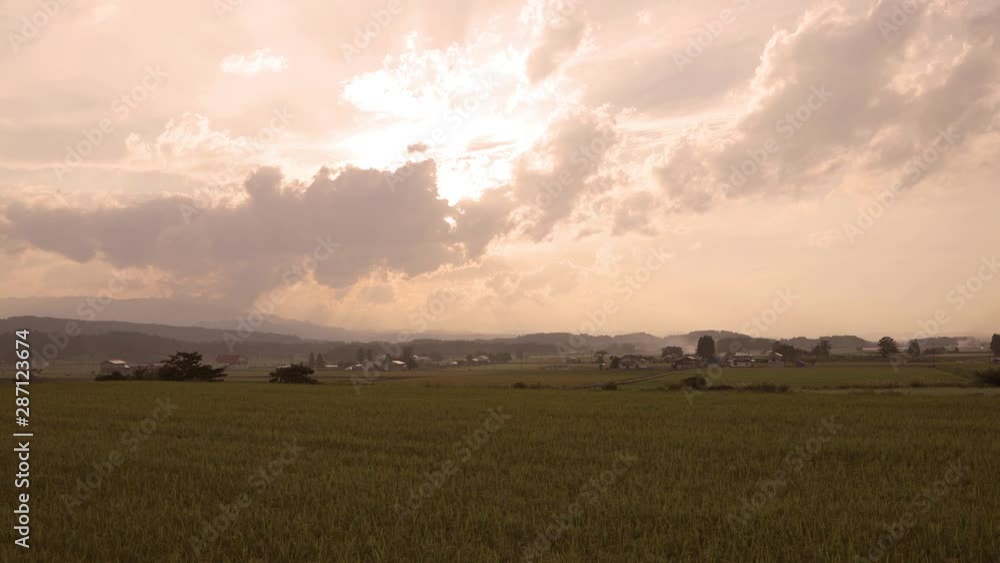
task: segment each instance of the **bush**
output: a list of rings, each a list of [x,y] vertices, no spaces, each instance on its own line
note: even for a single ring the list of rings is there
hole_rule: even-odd
[[[133,378],[123,374],[119,371],[115,371],[110,374],[106,375],[97,375],[95,378],[96,381],[121,381],[133,379]]]
[[[975,372],[974,376],[977,382],[981,385],[995,387],[1000,387],[1000,369],[994,368]]]
[[[695,377],[690,377],[683,380],[682,385],[683,387],[692,388],[699,391],[705,391],[709,389],[709,385],[707,379],[701,376],[693,376]]]
[[[532,390],[549,389],[553,387],[545,386],[539,383],[531,384],[530,385],[523,382],[518,382],[511,386],[516,389],[528,389]]]
[[[607,391],[616,391],[618,390],[618,386],[615,382],[610,382],[601,387],[602,390]]]
[[[158,371],[158,378],[163,380],[178,381],[220,381],[226,376],[224,368],[215,368],[204,363],[201,354],[197,352],[186,353],[179,351],[162,364]]]
[[[790,387],[787,385],[778,385],[770,383],[762,383],[760,384],[745,386],[745,390],[754,392],[773,393],[786,393],[790,391]]]
[[[270,383],[295,384],[316,384],[320,382],[310,376],[315,373],[313,369],[303,364],[295,364],[287,367],[278,368],[270,373]]]

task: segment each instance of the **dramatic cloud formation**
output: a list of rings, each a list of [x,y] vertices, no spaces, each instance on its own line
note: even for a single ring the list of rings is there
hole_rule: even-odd
[[[414,276],[478,258],[492,239],[510,228],[504,217],[511,207],[502,203],[502,197],[488,194],[481,200],[453,207],[437,196],[434,163],[429,161],[410,167],[394,185],[388,181],[393,173],[347,168],[335,174],[323,169],[310,184],[285,183],[277,169],[262,169],[246,180],[244,199],[206,208],[205,202],[181,196],[153,200],[133,205],[89,210],[9,202],[3,211],[7,219],[3,229],[10,246],[25,245],[57,253],[80,263],[100,258],[118,268],[156,266],[179,278],[194,276],[215,278],[219,294],[250,300],[258,293],[285,283],[284,274],[320,249],[325,257],[312,269],[316,282],[332,288],[346,288],[379,269]]]
[[[777,192],[792,194],[840,187],[844,176],[860,170],[870,175],[898,171],[900,192],[930,177],[920,161],[927,149],[936,148],[941,158],[983,135],[995,134],[1000,76],[1000,48],[992,34],[983,32],[992,22],[995,31],[1000,11],[984,12],[960,3],[928,2],[914,3],[903,12],[898,1],[882,0],[864,15],[849,14],[836,7],[810,11],[794,29],[778,31],[765,48],[755,77],[748,89],[752,104],[732,129],[720,134],[689,133],[668,149],[666,162],[657,172],[660,180],[677,205],[703,210],[719,199]]]
[[[541,22],[540,42],[531,52],[527,64],[527,76],[534,82],[545,79],[570,57],[575,52],[585,36],[586,25],[581,12],[580,2],[576,0],[565,2],[551,0],[547,2],[539,2],[528,9],[535,12],[536,20]]]

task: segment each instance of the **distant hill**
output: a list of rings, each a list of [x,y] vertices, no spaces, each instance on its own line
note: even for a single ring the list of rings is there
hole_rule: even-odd
[[[26,329],[36,332],[47,333],[65,332],[67,323],[74,323],[79,329],[81,335],[104,335],[112,333],[131,333],[158,337],[183,342],[223,342],[225,333],[236,334],[235,321],[227,330],[198,327],[179,327],[167,325],[134,323],[113,321],[87,321],[41,317],[22,316],[0,319],[0,333],[11,333],[17,330]],[[254,332],[245,340],[252,341],[288,343],[301,342],[301,337],[265,332]]]
[[[252,361],[275,360],[286,362],[303,360],[311,353],[322,353],[329,362],[350,361],[357,357],[359,349],[400,354],[404,345],[410,347],[419,355],[439,355],[446,358],[463,358],[468,355],[509,353],[514,356],[567,356],[588,357],[595,351],[602,350],[614,355],[633,353],[658,356],[664,346],[679,346],[689,353],[695,350],[698,338],[708,335],[716,339],[716,349],[721,354],[733,349],[761,353],[771,348],[776,338],[757,338],[730,331],[703,330],[661,337],[642,332],[617,335],[575,335],[568,333],[534,333],[514,337],[449,339],[425,335],[399,345],[384,346],[382,342],[392,342],[391,337],[366,332],[371,338],[358,340],[348,338],[358,333],[327,327],[306,326],[297,328],[313,330],[308,338],[268,331],[254,332],[245,338],[233,339],[238,334],[233,325],[217,328],[201,326],[182,327],[158,324],[111,321],[87,321],[35,316],[20,316],[0,320],[0,338],[5,338],[16,330],[31,329],[38,349],[53,340],[45,334],[63,335],[69,322],[75,323],[81,333],[70,339],[57,336],[65,348],[59,352],[59,359],[95,362],[110,358],[120,358],[133,363],[155,362],[179,350],[201,352],[210,360],[221,354],[235,353],[249,357]],[[875,346],[873,342],[851,335],[821,337],[830,341],[834,350],[844,352]],[[940,337],[923,341],[921,346],[967,347],[980,341],[973,338]],[[810,351],[821,338],[799,337],[778,340]],[[0,349],[0,361],[14,360],[12,349]]]
[[[98,311],[91,309],[84,296],[70,297],[24,298],[0,298],[0,317],[33,317],[86,320],[96,315],[93,322],[101,321],[130,323],[145,326],[166,326],[183,328],[190,331],[192,327],[230,331],[235,329],[239,318],[247,317],[247,312],[211,301],[187,298],[163,299],[117,299]],[[262,332],[299,337],[308,340],[341,341],[370,341],[395,338],[401,331],[355,330],[287,319],[271,314],[262,328]],[[478,334],[459,331],[427,331],[422,337],[448,340],[504,337],[497,334]],[[143,334],[165,334],[158,331],[142,330]],[[185,337],[193,341],[203,341],[201,337]],[[148,321],[155,318],[155,324]]]
[[[818,344],[820,340],[829,340],[833,350],[857,350],[869,347],[875,347],[877,343],[868,341],[862,338],[851,335],[841,335],[837,336],[825,336],[818,338],[797,337],[783,341],[800,349],[811,350]]]

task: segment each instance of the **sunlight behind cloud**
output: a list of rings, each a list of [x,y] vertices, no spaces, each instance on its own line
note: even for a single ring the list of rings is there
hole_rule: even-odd
[[[549,116],[576,103],[579,97],[570,90],[551,84],[532,85],[526,79],[523,68],[531,46],[514,47],[498,35],[483,33],[467,46],[421,50],[415,36],[408,41],[409,50],[395,57],[387,57],[381,69],[353,77],[344,87],[343,99],[364,113],[362,130],[337,142],[338,146],[351,152],[351,161],[359,165],[383,168],[401,165],[408,159],[406,147],[417,144],[426,146],[421,158],[433,158],[438,164],[439,189],[443,197],[453,202],[466,197],[476,197],[482,190],[510,182],[513,159],[536,143],[546,130]]]

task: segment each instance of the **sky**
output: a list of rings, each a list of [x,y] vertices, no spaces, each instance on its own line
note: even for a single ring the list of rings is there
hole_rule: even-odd
[[[358,329],[500,333],[560,332],[669,334],[699,329],[727,329],[764,336],[989,334],[1000,330],[1000,195],[997,185],[1000,138],[1000,0],[698,0],[299,1],[213,0],[169,2],[15,0],[4,3],[0,77],[0,298],[48,298],[113,294],[115,299],[194,299],[297,320]]]

